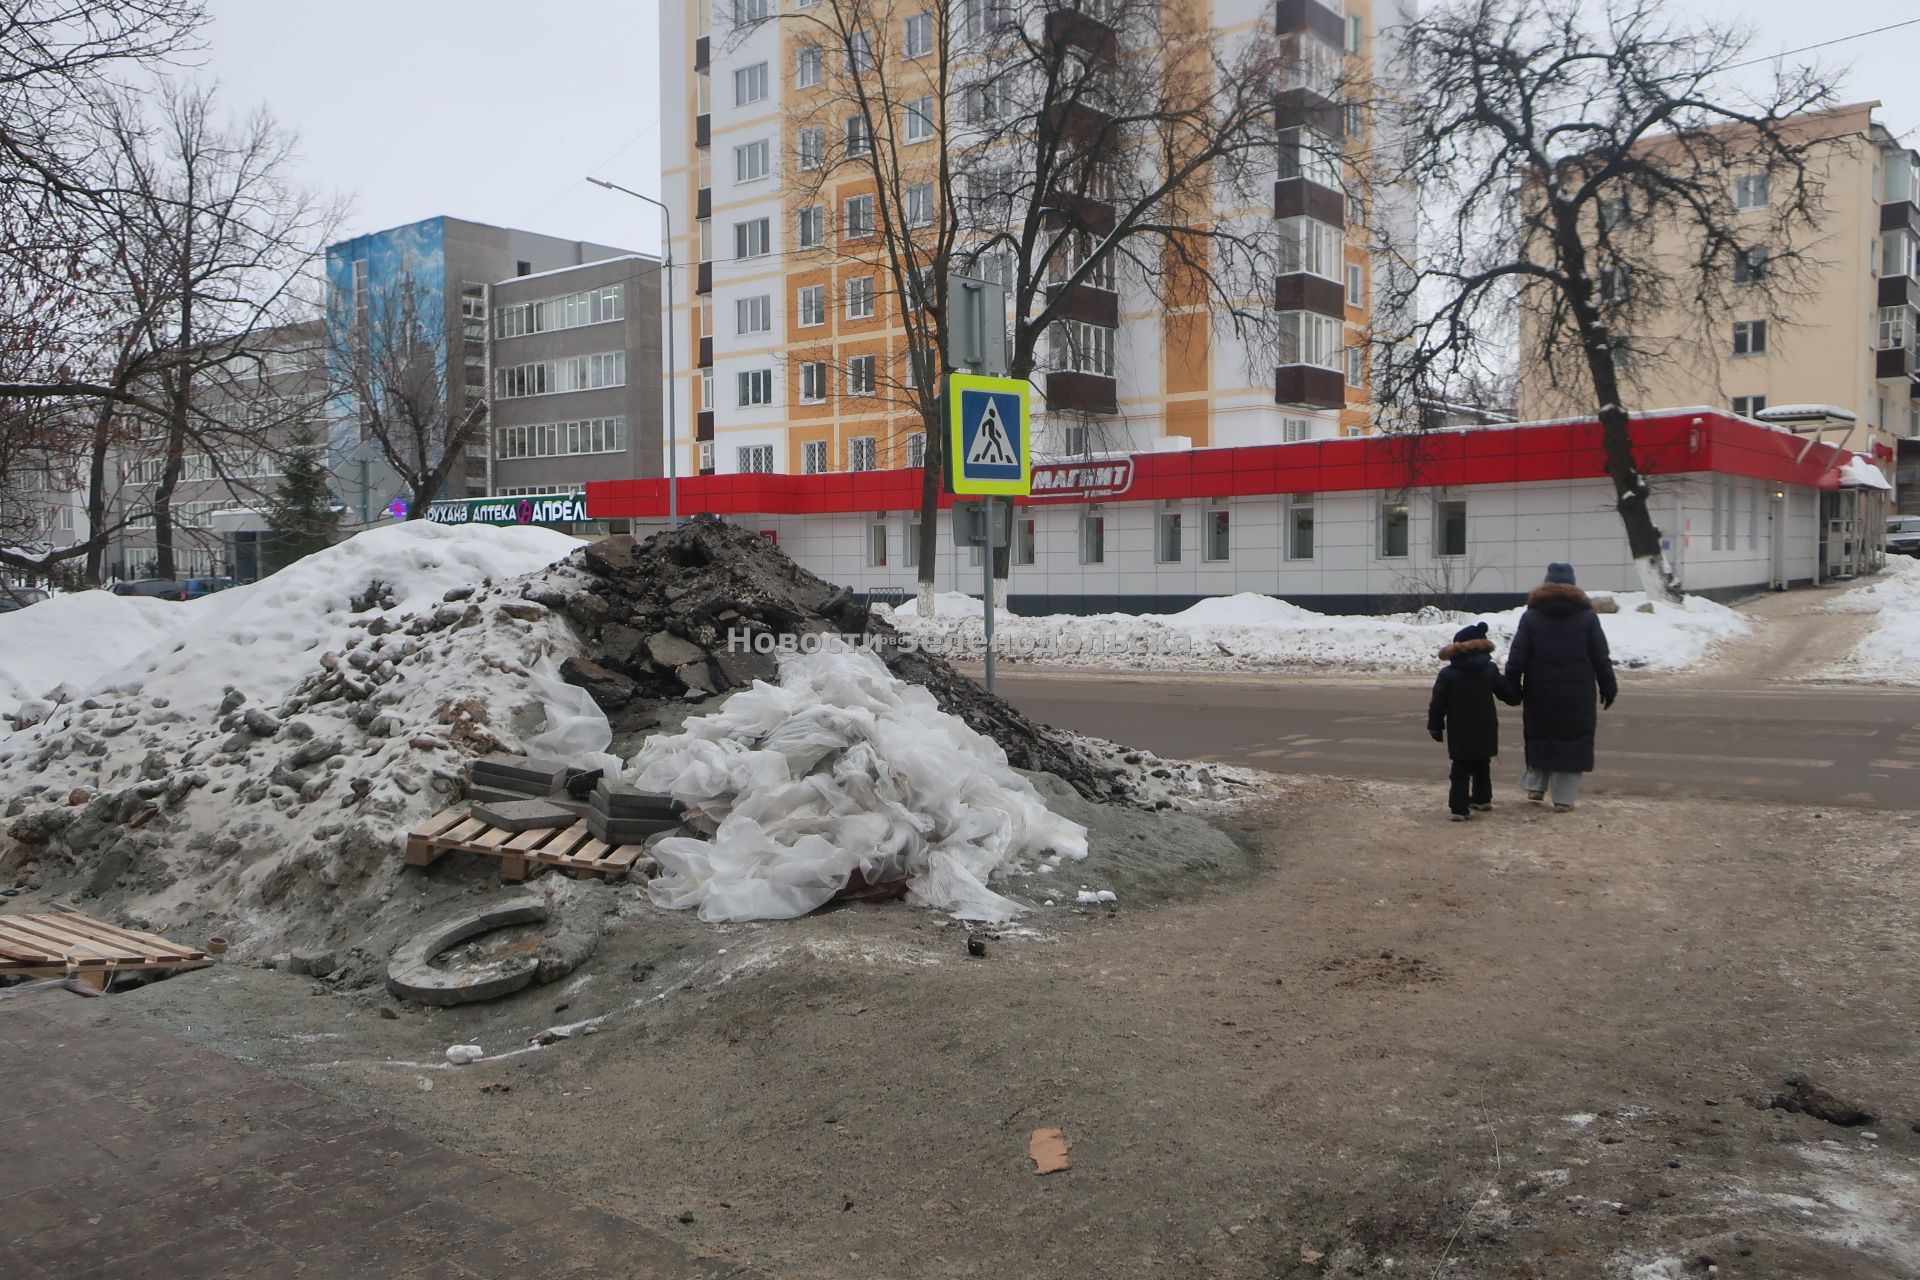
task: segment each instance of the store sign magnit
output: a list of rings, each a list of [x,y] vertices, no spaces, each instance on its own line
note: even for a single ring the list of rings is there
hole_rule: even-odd
[[[445,501],[432,503],[428,511],[428,520],[446,524],[526,525],[554,525],[580,523],[588,520],[584,494],[552,494]]]
[[[1133,461],[1128,459],[1066,464],[1034,464],[1030,497],[1037,499],[1042,497],[1085,499],[1121,496],[1130,489],[1133,476]]]

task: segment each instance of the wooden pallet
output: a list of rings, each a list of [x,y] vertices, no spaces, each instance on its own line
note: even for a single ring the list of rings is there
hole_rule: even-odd
[[[428,867],[450,852],[474,853],[499,859],[502,879],[520,882],[541,866],[553,866],[572,874],[592,874],[610,880],[624,878],[644,852],[644,845],[609,845],[593,837],[584,818],[565,828],[542,828],[516,833],[488,825],[461,808],[445,811],[410,831],[406,843],[406,860],[409,865]]]
[[[136,970],[200,968],[214,963],[206,953],[151,934],[120,928],[75,912],[63,910],[48,914],[0,916],[0,974],[45,977],[74,977],[103,990],[111,973]]]

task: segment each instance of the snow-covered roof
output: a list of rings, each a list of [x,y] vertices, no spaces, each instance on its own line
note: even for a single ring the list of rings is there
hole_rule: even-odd
[[[1756,412],[1753,416],[1763,421],[1782,422],[1827,418],[1849,422],[1856,421],[1856,413],[1839,407],[1825,404],[1788,404],[1769,407]]]
[[[1891,492],[1893,487],[1879,467],[1863,455],[1853,454],[1840,470],[1840,483],[1844,487],[1870,488]]]

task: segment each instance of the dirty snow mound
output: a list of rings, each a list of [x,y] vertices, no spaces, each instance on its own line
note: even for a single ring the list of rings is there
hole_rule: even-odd
[[[719,713],[688,722],[683,734],[652,738],[634,761],[632,774],[641,789],[670,794],[719,822],[712,840],[669,836],[651,850],[663,873],[648,886],[653,902],[667,908],[696,907],[705,921],[797,917],[826,903],[858,873],[868,885],[910,880],[915,898],[964,919],[1000,921],[1022,910],[1019,904],[988,887],[990,880],[1050,854],[1077,860],[1086,856],[1086,828],[1052,815],[1032,785],[1009,767],[1004,750],[939,708],[930,692],[895,678],[871,652],[839,646],[782,657],[778,685],[759,682],[732,697]]]
[[[1920,684],[1920,559],[1892,556],[1881,574],[1841,595],[1826,606],[1826,612],[1873,615],[1873,626],[1845,658],[1829,669],[1816,673],[1820,678],[1896,684]]]
[[[0,616],[0,716],[13,716],[27,703],[62,689],[64,694],[90,687],[104,675],[195,622],[200,602],[163,601],[144,597],[122,597],[102,589],[63,594]]]

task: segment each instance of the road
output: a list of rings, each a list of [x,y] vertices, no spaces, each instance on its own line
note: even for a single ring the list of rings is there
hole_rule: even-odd
[[[1920,809],[1920,690],[1836,686],[1725,688],[1692,687],[1685,681],[1622,672],[1622,696],[1600,724],[1598,768],[1588,779],[1584,794],[1674,795],[1888,809]],[[1027,714],[1052,725],[1148,749],[1164,756],[1197,759],[1287,773],[1432,780],[1441,804],[1447,768],[1443,750],[1425,735],[1426,683],[1336,678],[1038,672],[1001,673],[997,690]],[[1520,715],[1503,711],[1503,762],[1496,765],[1496,789],[1513,796],[1521,759]]]

